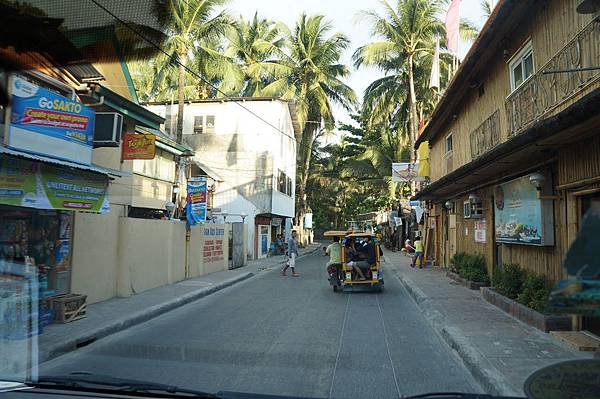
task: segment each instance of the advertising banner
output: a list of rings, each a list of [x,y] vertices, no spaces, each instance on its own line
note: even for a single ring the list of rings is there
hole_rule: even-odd
[[[496,241],[506,243],[515,243],[533,245],[550,245],[553,241],[553,237],[550,232],[545,238],[545,221],[551,228],[553,221],[553,214],[551,204],[549,209],[544,207],[542,202],[537,196],[537,190],[531,183],[528,176],[525,176],[507,183],[496,186],[494,194],[495,218],[494,222]]]
[[[11,81],[11,90],[12,98],[10,122],[7,126],[6,143],[8,147],[58,158],[84,164],[91,164],[92,156],[95,112],[89,107],[42,87],[36,85],[18,76],[12,76]]]
[[[206,218],[207,192],[207,177],[194,177],[189,179],[188,178],[187,191],[187,202],[186,209],[187,221],[189,225],[196,225],[205,222]]]
[[[68,169],[17,158],[0,157],[0,204],[19,206],[41,209],[70,210],[78,210],[101,213],[109,212],[107,195],[108,179],[104,176],[89,172],[80,171],[74,172]]]
[[[418,182],[425,181],[425,176],[419,176],[418,171],[419,167],[418,163],[392,163],[392,180],[395,182],[409,182],[413,181]]]
[[[306,213],[304,216],[304,228],[308,229],[312,229],[313,227],[313,214],[311,213]]]
[[[122,160],[132,160],[136,159],[149,160],[154,159],[156,151],[155,140],[155,136],[151,134],[125,134],[123,141]]]

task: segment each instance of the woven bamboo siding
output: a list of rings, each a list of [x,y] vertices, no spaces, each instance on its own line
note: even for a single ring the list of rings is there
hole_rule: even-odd
[[[436,138],[431,141],[431,182],[442,177],[450,171],[446,170],[445,155],[445,138],[448,133],[453,132],[453,170],[473,160],[470,145],[470,134],[497,110],[499,110],[500,128],[500,143],[509,139],[509,127],[507,109],[507,98],[510,94],[510,83],[508,65],[510,59],[530,38],[533,46],[535,70],[538,71],[564,49],[578,33],[588,26],[592,20],[592,16],[575,13],[576,0],[559,1],[541,2],[535,6],[527,22],[519,25],[520,29],[505,36],[510,40],[506,47],[506,51],[510,56],[506,58],[501,50],[474,74],[473,80],[483,83],[483,94],[476,88],[471,89],[466,96],[456,102],[454,113],[456,120],[447,120],[443,131],[436,132]],[[549,117],[565,109],[596,88],[600,87],[600,72],[595,78],[589,81],[574,94],[563,101],[559,101],[551,110],[544,114],[543,118]],[[600,56],[600,51],[595,33],[600,31],[599,26],[591,36],[597,41],[586,42],[581,51],[596,59]],[[524,85],[511,96],[525,89]]]
[[[596,136],[586,140],[584,140],[564,148],[560,151],[559,160],[559,174],[558,185],[576,182],[581,180],[600,176],[600,136]]]

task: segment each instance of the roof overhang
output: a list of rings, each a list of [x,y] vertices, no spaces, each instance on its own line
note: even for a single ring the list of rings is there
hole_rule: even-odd
[[[165,120],[164,118],[156,114],[118,94],[100,85],[92,85],[92,97],[103,104],[128,117],[136,121],[140,125],[153,129],[160,130],[160,126]]]
[[[207,174],[207,176],[211,178],[216,181],[224,181],[224,179],[216,172],[215,171],[200,160],[195,157],[191,159],[195,164]]]
[[[131,176],[131,173],[104,167],[94,164],[86,165],[59,159],[11,149],[6,147],[0,147],[0,154],[3,154],[52,164],[67,167],[74,169],[93,172],[115,177],[124,177]]]
[[[600,115],[597,111],[600,107],[600,89],[596,89],[571,106],[556,115],[538,122],[523,132],[498,145],[469,163],[462,166],[430,184],[415,195],[415,199],[423,200],[444,201],[464,193],[524,174],[552,161],[558,148],[583,139],[588,135],[595,133],[600,125]]]

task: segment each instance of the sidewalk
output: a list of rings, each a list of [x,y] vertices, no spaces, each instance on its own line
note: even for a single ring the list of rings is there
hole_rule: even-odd
[[[64,324],[54,324],[47,327],[39,337],[39,364],[47,361],[97,340],[153,318],[254,276],[265,270],[281,266],[285,260],[283,256],[276,256],[260,260],[250,261],[248,265],[237,269],[218,272],[168,285],[155,288],[127,298],[114,298],[87,306],[87,318]],[[319,244],[312,244],[305,248],[300,248],[299,257],[306,256],[321,248]]]
[[[398,252],[385,251],[386,265],[390,273],[398,277],[434,328],[451,347],[455,349],[467,367],[485,391],[491,394],[512,396],[523,396],[523,385],[528,376],[539,368],[562,361],[580,358],[592,358],[591,354],[576,351],[550,336],[513,318],[484,300],[479,291],[470,290],[446,278],[444,269],[432,267],[421,270],[410,268],[410,257]]]

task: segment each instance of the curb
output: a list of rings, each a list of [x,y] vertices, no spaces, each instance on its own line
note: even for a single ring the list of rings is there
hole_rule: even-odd
[[[429,299],[423,291],[410,280],[403,277],[397,269],[394,274],[421,310],[432,326],[439,334],[446,344],[456,352],[477,383],[479,383],[486,393],[498,396],[514,396],[518,397],[524,394],[515,390],[501,375],[498,370],[494,367],[469,343],[467,338],[457,328],[445,326],[443,315],[427,303]]]
[[[94,331],[90,332],[74,337],[55,345],[52,345],[39,352],[38,361],[41,364],[92,343],[97,340],[119,332],[133,326],[157,317],[165,313],[229,287],[235,284],[250,278],[256,274],[251,272],[247,272],[229,279],[210,287],[191,292],[167,302],[163,303],[147,308],[143,311],[136,312],[126,319],[114,322],[99,328]]]

